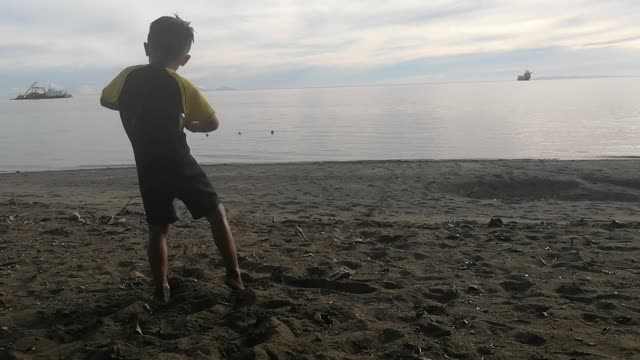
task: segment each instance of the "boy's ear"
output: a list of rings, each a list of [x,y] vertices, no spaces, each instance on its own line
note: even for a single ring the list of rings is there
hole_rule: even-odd
[[[186,55],[183,59],[180,65],[183,66],[185,66],[189,61],[191,57],[190,55]]]
[[[148,45],[145,41],[144,46],[145,54],[146,56],[150,56],[149,54],[149,50]]]

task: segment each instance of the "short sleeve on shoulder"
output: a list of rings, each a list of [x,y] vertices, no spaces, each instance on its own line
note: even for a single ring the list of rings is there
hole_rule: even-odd
[[[101,97],[104,101],[113,104],[118,104],[118,99],[127,77],[132,71],[143,66],[144,65],[137,65],[135,66],[127,67],[122,71],[104,88],[102,92]]]

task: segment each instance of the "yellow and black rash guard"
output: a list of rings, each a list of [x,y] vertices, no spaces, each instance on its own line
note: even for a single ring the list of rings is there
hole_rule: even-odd
[[[162,171],[188,171],[189,166],[195,164],[186,141],[184,125],[194,121],[204,124],[215,120],[215,112],[195,85],[172,70],[151,65],[140,65],[126,68],[103,89],[102,101],[118,109],[125,130],[132,144],[139,173]]]

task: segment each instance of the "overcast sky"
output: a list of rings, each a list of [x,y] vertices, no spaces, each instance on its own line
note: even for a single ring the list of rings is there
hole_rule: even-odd
[[[315,0],[175,1],[153,0],[104,1],[66,0],[23,1],[0,0],[0,89],[11,92],[36,80],[45,83],[52,82],[82,92],[98,90],[124,66],[146,62],[142,46],[151,21],[160,16],[175,13],[190,21],[197,32],[192,61],[182,72],[203,87],[212,88],[224,85],[241,88],[257,88],[473,80],[510,80],[527,67],[534,71],[534,76],[579,75],[640,75],[640,0],[533,1],[513,0],[428,0]]]

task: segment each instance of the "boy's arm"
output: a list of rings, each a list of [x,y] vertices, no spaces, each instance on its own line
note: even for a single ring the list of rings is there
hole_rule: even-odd
[[[110,102],[103,96],[101,96],[100,101],[100,105],[108,109],[118,111],[119,109],[118,105],[119,104]]]
[[[217,130],[219,126],[219,122],[216,115],[215,116],[215,112],[210,119],[204,122],[185,122],[185,128],[190,131],[196,133],[208,133]]]
[[[125,81],[130,72],[135,69],[141,66],[132,66],[127,68],[126,68],[115,77],[103,90],[100,99],[100,104],[104,107],[113,110],[119,110],[118,101],[119,96]]]
[[[219,126],[219,121],[214,110],[203,95],[194,84],[183,78],[184,100],[184,127],[188,130],[192,132],[208,133],[217,130]]]

